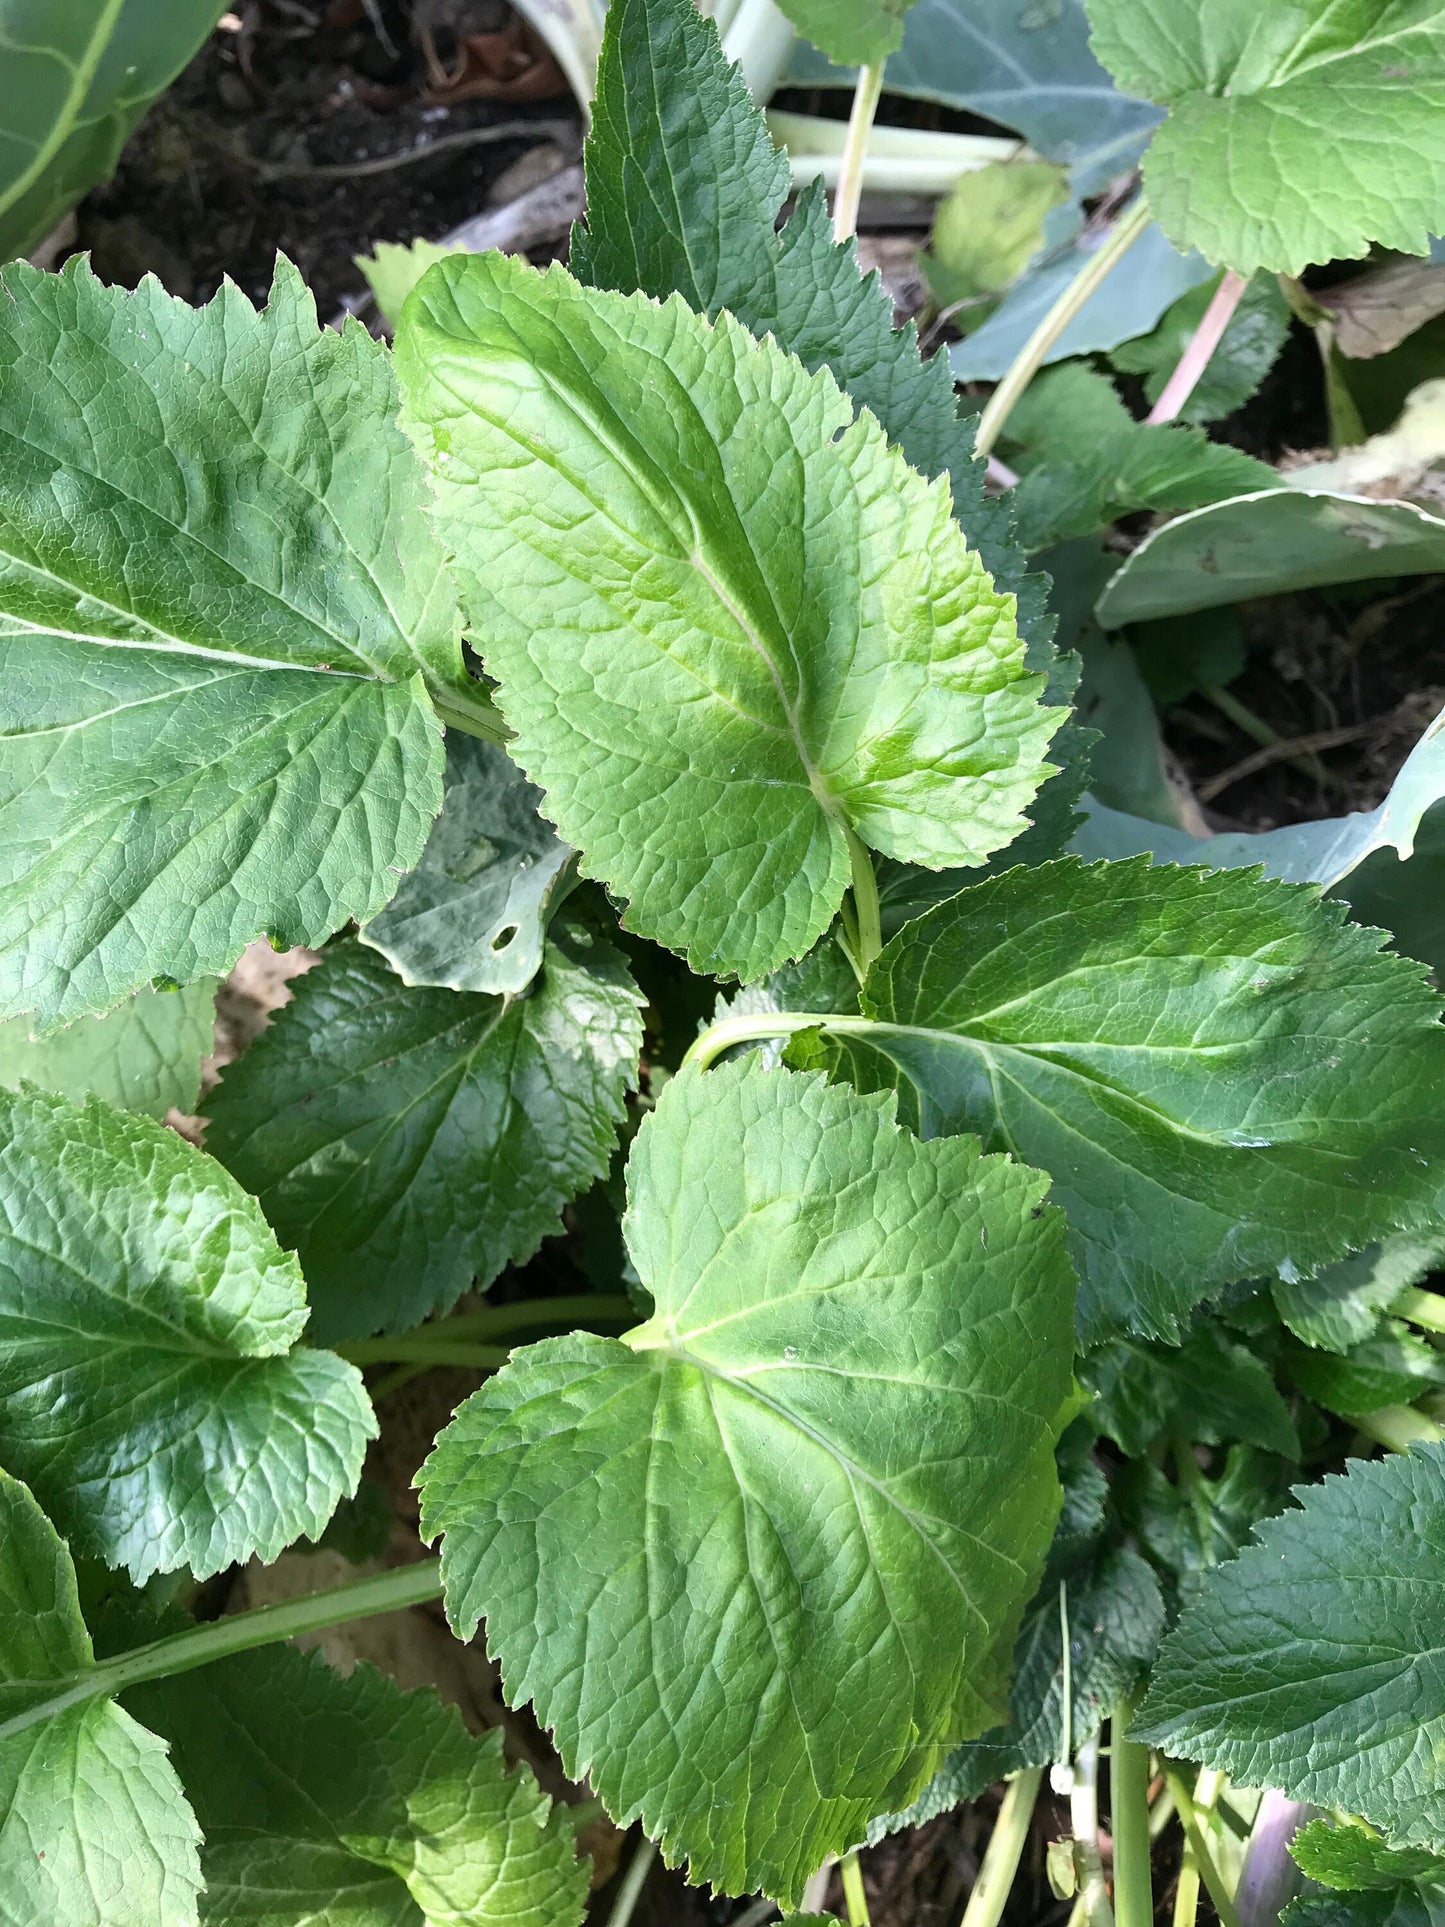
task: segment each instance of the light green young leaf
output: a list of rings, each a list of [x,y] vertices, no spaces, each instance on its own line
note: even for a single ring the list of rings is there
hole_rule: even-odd
[[[94,1654],[78,1601],[76,1577],[69,1551],[24,1485],[0,1471],[0,1918],[12,1927],[198,1927],[199,1830],[163,1743],[111,1700],[93,1699],[18,1732],[3,1733],[4,1717],[21,1709],[46,1687],[91,1664]]]
[[[438,518],[520,761],[584,868],[629,900],[628,925],[685,953],[696,971],[753,978],[806,951],[834,918],[849,876],[849,833],[881,852],[933,867],[980,861],[1022,830],[1059,714],[1039,706],[1042,679],[1026,672],[1011,601],[998,593],[951,518],[947,491],[921,482],[825,374],[811,375],[771,343],[753,341],[726,313],[711,327],[674,298],[665,304],[582,289],[558,266],[543,274],[503,256],[441,262],[409,301],[396,347],[410,418],[434,468]]]
[[[549,944],[539,978],[525,997],[509,998],[406,987],[376,955],[355,944],[338,945],[297,984],[295,998],[227,1071],[209,1103],[208,1147],[256,1198],[285,1246],[296,1251],[308,1284],[317,1335],[329,1341],[409,1328],[452,1302],[475,1280],[483,1286],[558,1228],[561,1208],[605,1171],[616,1144],[626,1088],[635,1081],[641,1041],[640,997],[617,951],[578,927]]]
[[[781,233],[778,226],[790,172],[737,68],[723,55],[715,27],[690,0],[611,0],[586,159],[587,223],[572,233],[571,270],[587,285],[664,298],[673,292],[713,319],[725,308],[757,338],[768,334],[812,371],[826,367],[857,409],[868,409],[908,462],[928,478],[948,476],[955,514],[999,590],[1014,595],[1029,668],[1054,671],[1045,700],[1065,703],[1073,684],[1053,660],[1054,619],[1046,603],[1047,578],[1030,573],[1013,535],[1008,495],[984,492],[984,464],[972,456],[973,424],[960,418],[953,380],[943,357],[921,358],[915,326],[894,327],[893,306],[877,274],[861,274],[854,242],[836,246],[820,184],[806,188]],[[1045,783],[1029,813],[1036,832],[1047,830],[1046,856],[1062,847],[1084,779],[1087,755],[1066,723],[1050,747],[1061,771]],[[1099,82],[1106,78],[1087,56],[1081,14],[1077,42]]]
[[[317,944],[348,919],[374,915],[418,856],[440,803],[441,739],[426,687],[459,707],[468,703],[453,594],[421,512],[422,472],[393,421],[396,392],[385,351],[354,324],[339,335],[317,328],[313,302],[293,267],[280,261],[270,305],[259,315],[231,284],[195,311],[147,280],[133,293],[101,285],[79,259],[54,276],[15,263],[0,274],[0,1015],[34,1009],[42,1026],[106,1008],[158,975],[182,982],[225,971],[254,936]]]
[[[380,241],[371,255],[356,256],[354,261],[367,280],[379,311],[388,325],[395,329],[406,299],[430,266],[454,253],[465,252],[464,248],[419,238],[406,245]]]
[[[1252,277],[1201,377],[1176,418],[1183,423],[1201,425],[1230,414],[1251,398],[1280,354],[1293,318],[1275,277],[1263,274]],[[1152,331],[1114,349],[1110,358],[1118,370],[1143,376],[1146,399],[1155,403],[1194,335],[1219,284],[1218,276],[1186,292],[1173,304]]]
[[[1430,236],[1445,228],[1445,7],[1435,0],[1301,0],[1288,7],[1261,7],[1253,0],[1112,0],[1090,0],[1094,51],[1123,89],[1171,109],[1144,159],[1144,184],[1163,228],[1178,245],[1196,247],[1212,261],[1246,274],[1260,268],[1297,275],[1309,264],[1363,256],[1373,242],[1408,253],[1426,254]]]
[[[1262,1526],[1257,1543],[1211,1574],[1162,1649],[1135,1735],[1230,1773],[1239,1784],[1278,1787],[1295,1798],[1360,1814],[1404,1845],[1445,1849],[1445,1688],[1438,1661],[1440,1627],[1445,1618],[1445,1448],[1432,1443],[1380,1462],[1352,1462],[1347,1474],[1297,1491],[1300,1506]]]
[[[1310,1821],[1288,1842],[1291,1856],[1310,1879],[1337,1890],[1354,1891],[1387,1890],[1417,1880],[1431,1879],[1445,1884],[1445,1859],[1419,1848],[1396,1849],[1372,1830],[1360,1825],[1337,1825],[1322,1817]]]
[[[201,1059],[214,1044],[216,979],[204,978],[177,991],[142,990],[106,1016],[82,1018],[63,1030],[38,1039],[25,1017],[0,1022],[0,1083],[15,1090],[24,1079],[79,1102],[91,1094],[118,1108],[137,1111],[159,1119],[171,1108],[192,1112],[201,1086]]]
[[[1045,214],[1068,198],[1063,169],[1044,161],[1008,160],[965,172],[937,210],[928,251],[920,258],[934,302],[943,308],[997,294],[1015,280],[1041,245]],[[972,307],[961,319],[965,326],[980,313]]]
[[[1172,1340],[1183,1312],[1215,1288],[1268,1270],[1299,1277],[1390,1230],[1431,1219],[1445,1140],[1435,1095],[1445,1074],[1445,1035],[1419,965],[1380,951],[1381,934],[1343,923],[1343,905],[1321,903],[1313,892],[1234,871],[1158,868],[1141,860],[1085,866],[1072,859],[993,877],[909,925],[884,949],[863,990],[864,1026],[795,1042],[795,1061],[822,1062],[863,1089],[897,1088],[904,1119],[928,1137],[965,1129],[1051,1173],[1082,1279],[1078,1323],[1088,1344],[1124,1330]]]
[[[322,1921],[362,1927],[579,1927],[585,1910],[589,1863],[577,1856],[565,1807],[553,1807],[526,1766],[507,1770],[500,1729],[475,1739],[430,1689],[406,1693],[365,1663],[343,1679],[316,1655],[277,1645],[126,1693],[126,1706],[164,1739],[204,1832],[202,1927],[310,1927]]]
[[[418,867],[406,876],[391,903],[359,931],[361,941],[382,954],[406,985],[505,994],[524,991],[541,965],[546,928],[564,893],[559,887],[570,852],[537,812],[541,799],[501,748],[455,731],[448,739],[444,809],[432,831]]]
[[[833,62],[845,66],[880,62],[902,45],[904,17],[916,0],[777,0],[781,11],[814,46]]]
[[[1308,1345],[1340,1353],[1373,1335],[1380,1327],[1382,1314],[1408,1289],[1416,1285],[1445,1260],[1445,1227],[1437,1226],[1420,1231],[1397,1234],[1349,1256],[1307,1280],[1272,1285],[1274,1302],[1284,1323]]]
[[[90,1100],[83,1111],[51,1093],[0,1093],[0,1461],[28,1481],[77,1552],[128,1567],[136,1582],[185,1565],[204,1577],[254,1553],[268,1561],[299,1536],[318,1536],[343,1492],[354,1492],[374,1420],[357,1371],[331,1354],[296,1345],[307,1317],[300,1268],[278,1248],[257,1207],[215,1162],[163,1126]]]
[[[927,1144],[896,1127],[893,1105],[747,1059],[669,1082],[631,1152],[626,1241],[656,1314],[621,1341],[580,1334],[527,1347],[462,1407],[421,1472],[424,1532],[442,1535],[448,1615],[465,1638],[483,1616],[511,1700],[532,1698],[573,1776],[587,1775],[622,1823],[637,1817],[693,1875],[731,1893],[763,1889],[794,1905],[816,1864],[860,1838],[873,1815],[914,1799],[951,1745],[1000,1717],[1012,1637],[1038,1572],[1059,1501],[1052,1446],[1070,1395],[1070,1277],[1057,1213],[1039,1205],[1043,1179],[960,1138]]]
[[[82,195],[108,177],[135,122],[207,37],[223,9],[223,0],[172,0],[162,7],[136,0],[6,0],[0,44],[0,263],[30,252]]]

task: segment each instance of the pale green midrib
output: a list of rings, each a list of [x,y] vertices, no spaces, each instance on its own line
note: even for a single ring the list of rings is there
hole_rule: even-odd
[[[634,463],[583,405],[555,382],[546,368],[524,360],[521,365],[537,376],[560,405],[617,463],[677,543],[677,561],[688,563],[731,618],[742,639],[767,671],[786,721],[786,729],[747,710],[710,684],[689,662],[670,656],[669,661],[686,669],[718,699],[755,726],[790,738],[807,778],[807,788],[828,817],[844,822],[844,813],[805,746],[795,699],[788,696],[776,661],[751,618],[744,613],[743,601],[705,559],[706,543],[693,508],[680,490],[673,495],[675,507],[687,523],[688,539],[683,538],[672,513]],[[636,543],[637,533],[618,522],[610,508],[580,482],[549,449],[520,434],[512,425],[481,409],[433,370],[431,375],[459,407],[484,419],[493,430],[531,457],[549,467],[581,495],[626,542]],[[798,668],[785,622],[769,595],[770,611],[789,658]],[[759,580],[766,581],[758,564]]]
[[[6,214],[39,179],[76,128],[80,112],[127,0],[104,0],[90,38],[72,70],[72,83],[46,140],[39,145],[29,166],[5,189],[0,189],[0,217]]]
[[[346,681],[372,682],[393,680],[382,676],[368,665],[366,670],[323,668],[319,665],[258,656],[229,648],[213,647],[172,636],[113,604],[104,604],[119,617],[151,627],[151,639],[126,639],[35,622],[4,612],[4,620],[35,637],[48,637],[107,649],[128,650],[139,654],[188,657],[235,669],[257,669],[269,672],[321,675]],[[105,711],[98,717],[83,719],[85,725],[117,711]],[[78,591],[89,601],[102,601],[88,591]],[[175,691],[167,691],[151,701],[174,695]],[[26,735],[48,733],[52,731],[26,731]],[[73,585],[61,584],[68,591]],[[7,638],[0,632],[0,643]],[[60,728],[81,725],[56,725]]]
[[[974,1544],[980,1544],[977,1535],[938,1515],[917,1513],[890,1491],[887,1483],[846,1454],[842,1448],[795,1413],[766,1395],[750,1382],[736,1378],[715,1361],[689,1351],[675,1332],[671,1343],[637,1342],[638,1327],[620,1340],[637,1354],[650,1354],[661,1361],[660,1371],[671,1361],[696,1369],[706,1380],[719,1383],[756,1401],[785,1424],[793,1427],[839,1467],[851,1487],[854,1476],[877,1493],[936,1558],[959,1593],[966,1610],[976,1618],[983,1617],[962,1580],[922,1522],[930,1520]],[[992,1547],[984,1549],[1022,1575],[1023,1569],[1018,1562]]]
[[[1347,47],[1326,49],[1312,55],[1297,51],[1282,61],[1267,86],[1279,86],[1303,76],[1317,74],[1321,69],[1352,61],[1376,52],[1387,52],[1418,36],[1426,37],[1437,52],[1445,48],[1445,35],[1437,23],[1416,22],[1390,34],[1354,41]],[[1328,21],[1329,15],[1350,0],[1335,0],[1326,14],[1312,24],[1303,44],[1316,40]],[[1387,79],[1372,74],[1370,83],[1383,86],[1419,83],[1415,76]]]

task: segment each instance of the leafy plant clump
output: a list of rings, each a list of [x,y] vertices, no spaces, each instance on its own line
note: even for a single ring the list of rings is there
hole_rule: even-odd
[[[1204,432],[1254,390],[1312,297],[1289,276],[1376,245],[1422,252],[1444,221],[1445,14],[1429,4],[1271,9],[1095,0],[1094,49],[1128,89],[1165,107],[1133,201],[1041,318],[976,416],[858,263],[851,218],[886,59],[906,37],[897,0],[783,8],[835,61],[861,64],[833,218],[814,185],[779,225],[789,172],[714,28],[687,0],[611,0],[569,265],[453,253],[420,261],[389,349],[356,325],[328,332],[289,262],[259,312],[229,285],[205,307],[14,261],[0,275],[0,1919],[20,1927],[580,1926],[590,1883],[577,1832],[596,1808],[646,1836],[612,1915],[625,1927],[654,1851],[697,1883],[814,1921],[835,1859],[853,1927],[869,1919],[856,1850],[1006,1783],[967,1927],[1000,1923],[1048,1768],[1070,1819],[1051,1877],[1089,1927],[1149,1927],[1164,1853],[1182,1927],[1205,1890],[1225,1924],[1426,1921],[1445,1909],[1445,1698],[1436,1661],[1445,1584],[1445,1304],[1424,1285],[1445,1254],[1445,1031],[1425,949],[1370,920],[1361,881],[1409,852],[1445,785],[1438,718],[1377,810],[1268,832],[1199,836],[1166,778],[1149,694],[1226,684],[1234,633],[1200,617],[1262,588],[1359,579],[1361,549],[1436,556],[1421,505],[1302,483]],[[584,1800],[558,1800],[436,1695],[285,1642],[439,1598],[458,1641],[484,1634],[508,1707],[530,1706]],[[1100,359],[1041,367],[1153,210],[1212,270]],[[256,938],[322,952],[261,1036],[202,1091],[215,985]],[[400,1387],[445,1366],[470,1376],[415,1475],[420,1531],[359,1525],[362,1465],[395,1465]],[[327,1536],[357,1571],[239,1611],[215,1579]],[[1100,1744],[1107,1728],[1109,1865],[1100,1848]],[[204,1149],[164,1122],[202,1109]]]

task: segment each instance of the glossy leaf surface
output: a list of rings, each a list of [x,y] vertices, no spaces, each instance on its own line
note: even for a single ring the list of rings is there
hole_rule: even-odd
[[[1087,866],[1072,861],[1005,873],[967,891],[900,931],[868,976],[861,1007],[876,1028],[832,1032],[793,1047],[866,1089],[897,1088],[903,1117],[927,1137],[965,1129],[1051,1173],[1081,1274],[1080,1329],[1088,1343],[1122,1330],[1173,1339],[1180,1316],[1213,1288],[1267,1271],[1298,1277],[1393,1228],[1428,1218],[1444,1152],[1434,1094],[1445,1071],[1445,1035],[1418,965],[1379,952],[1380,934],[1342,923],[1342,907],[1318,902],[1313,893],[1234,872],[1155,868],[1141,861]]]

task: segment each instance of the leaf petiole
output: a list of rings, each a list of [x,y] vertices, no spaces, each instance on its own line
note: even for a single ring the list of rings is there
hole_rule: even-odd
[[[881,913],[876,877],[868,849],[851,829],[845,831],[850,857],[853,905],[856,919],[858,964],[865,975],[882,950]]]
[[[840,1864],[840,1871],[849,1927],[871,1927],[871,1918],[863,1886],[861,1873],[856,1850],[845,1855]]]
[[[882,91],[885,58],[861,67],[858,73],[838,181],[835,193],[833,222],[835,243],[844,243],[852,237],[856,229],[868,140]]]
[[[487,1367],[506,1363],[508,1349],[485,1342],[512,1331],[555,1325],[571,1326],[634,1321],[636,1313],[626,1295],[597,1293],[524,1300],[443,1318],[401,1334],[354,1341],[333,1348],[355,1365],[390,1363],[461,1364]]]
[[[1166,1767],[1166,1781],[1173,1795],[1186,1838],[1204,1885],[1219,1917],[1221,1927],[1240,1927],[1239,1918],[1222,1875],[1207,1847],[1199,1822],[1200,1817],[1192,1793],[1176,1768]]]
[[[1034,330],[996,388],[980,415],[975,441],[975,454],[981,458],[990,454],[1010,413],[1064,330],[1147,226],[1151,215],[1143,194],[1118,218],[1105,240],[1088,258]]]
[[[0,1722],[0,1742],[92,1699],[115,1696],[142,1682],[174,1676],[209,1664],[225,1657],[345,1622],[398,1610],[439,1597],[442,1591],[440,1560],[431,1558],[335,1588],[232,1615],[176,1633],[98,1663],[55,1683],[53,1690]]]
[[[833,1013],[796,1012],[776,1012],[759,1014],[745,1013],[719,1020],[700,1034],[682,1058],[683,1065],[694,1064],[701,1069],[706,1069],[737,1044],[793,1034],[817,1028],[838,1032],[865,1032],[883,1028],[872,1019]]]
[[[1110,1816],[1114,1847],[1115,1888],[1114,1899],[1117,1927],[1152,1927],[1154,1912],[1150,1852],[1148,1792],[1149,1772],[1149,1748],[1125,1737],[1134,1710],[1131,1700],[1123,1699],[1115,1707],[1111,1721],[1110,1784]]]
[[[503,720],[500,713],[479,688],[476,698],[471,700],[452,689],[447,700],[433,692],[433,705],[444,726],[502,747],[510,741],[512,733]]]
[[[1011,1776],[970,1897],[959,1927],[998,1927],[1019,1867],[1042,1782],[1043,1768],[1030,1768]]]

